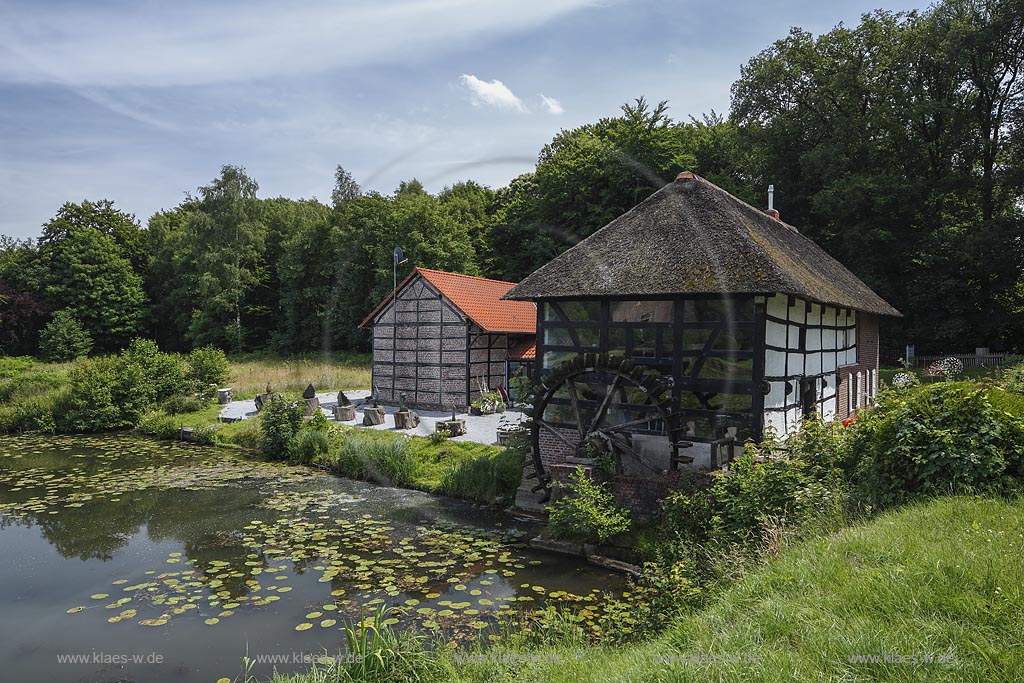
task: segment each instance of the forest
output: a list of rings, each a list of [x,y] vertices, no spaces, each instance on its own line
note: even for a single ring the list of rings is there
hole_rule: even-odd
[[[415,178],[404,182],[390,194],[362,191],[355,177],[338,165],[331,201],[259,197],[259,183],[241,167],[229,164],[175,207],[142,220],[118,208],[115,198],[68,199],[35,240],[0,239],[0,354],[65,356],[118,350],[139,335],[156,340],[162,349],[178,352],[213,344],[230,352],[268,350],[283,354],[367,349],[369,340],[357,324],[392,287],[392,249],[401,245],[407,258],[399,278],[415,265],[516,281],[635,205],[683,170],[691,170],[761,209],[770,183],[783,219],[820,244],[905,315],[882,329],[883,347],[914,343],[920,352],[960,352],[982,346],[1020,352],[1024,326],[1024,8],[1019,0],[946,0],[923,12],[866,14],[856,26],[839,26],[818,37],[796,27],[744,64],[732,88],[730,112],[677,117],[667,103],[637,98],[606,119],[559,133],[538,153],[536,168],[496,190],[467,179],[430,194]]]

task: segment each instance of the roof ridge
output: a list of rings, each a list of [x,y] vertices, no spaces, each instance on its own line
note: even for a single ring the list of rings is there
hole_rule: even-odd
[[[421,272],[436,273],[446,275],[472,279],[503,284],[507,284],[513,286],[518,283],[490,278],[489,278],[450,271],[444,271],[436,269],[432,269],[418,266],[414,266],[414,270],[417,270]]]

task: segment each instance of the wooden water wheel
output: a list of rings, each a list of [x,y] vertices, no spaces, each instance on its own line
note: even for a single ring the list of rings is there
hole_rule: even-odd
[[[671,449],[671,467],[693,459],[678,455],[678,450],[693,445],[682,440],[682,429],[672,409],[672,391],[659,374],[645,367],[617,355],[586,353],[550,369],[534,389],[530,407],[525,412],[530,418],[532,430],[532,463],[538,483],[532,491],[545,491],[541,502],[548,502],[550,478],[540,454],[540,433],[547,433],[573,452],[575,458],[590,460],[606,459],[617,472],[622,472],[624,462],[630,461],[652,474],[659,473],[661,469],[650,463],[633,443],[635,434],[664,436]]]

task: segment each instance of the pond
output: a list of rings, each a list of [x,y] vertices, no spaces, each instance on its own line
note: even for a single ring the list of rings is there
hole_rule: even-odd
[[[553,604],[572,605],[582,622],[611,610],[627,587],[623,579],[578,560],[533,550],[525,542],[537,529],[503,514],[449,499],[342,479],[306,468],[250,460],[231,451],[121,436],[83,437],[0,437],[0,663],[5,681],[213,681],[240,675],[245,654],[260,659],[251,674],[306,670],[309,656],[339,653],[345,624],[358,623],[383,608],[394,627],[441,633],[458,641],[488,640],[500,623]]]

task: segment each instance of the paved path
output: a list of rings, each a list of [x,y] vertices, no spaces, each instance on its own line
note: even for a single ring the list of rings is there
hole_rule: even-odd
[[[370,392],[366,390],[345,391],[347,397],[357,406],[356,420],[346,422],[337,423],[367,429],[387,430],[396,433],[421,436],[428,436],[435,432],[435,423],[439,420],[445,420],[451,417],[451,412],[429,411],[420,410],[414,411],[420,416],[421,421],[417,428],[408,430],[397,430],[393,428],[394,422],[392,417],[385,417],[385,424],[368,427],[362,425],[362,403],[369,397]],[[513,411],[507,411],[502,414],[476,416],[460,413],[456,417],[466,420],[467,434],[452,439],[456,441],[466,441],[484,444],[497,444],[497,428],[503,420],[516,424],[524,419],[523,413]],[[253,399],[234,401],[225,405],[220,413],[220,417],[228,421],[235,421],[249,419],[257,415]],[[322,409],[329,421],[334,422],[333,409],[337,402],[337,392],[316,393]],[[384,407],[388,416],[396,411],[397,407]]]

